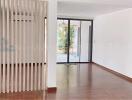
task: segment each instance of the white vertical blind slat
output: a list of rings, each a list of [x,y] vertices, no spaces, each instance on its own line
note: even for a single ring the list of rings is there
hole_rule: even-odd
[[[6,46],[6,50],[7,58],[6,56],[7,60],[6,62],[7,66],[7,74],[6,78],[7,76],[6,80],[7,78],[6,85],[6,90],[8,94],[9,92],[9,83],[10,85],[9,81],[10,71],[10,66],[9,57],[10,49],[7,43]],[[9,26],[9,0],[6,0],[6,6],[7,4],[6,11],[6,16],[7,20],[6,18],[7,25],[6,23],[7,31],[7,37],[6,37],[8,41],[9,39],[9,31],[10,33]]]
[[[26,20],[27,28],[26,26],[27,30],[26,34],[27,40],[26,38],[27,42],[26,40],[27,45],[26,49],[27,47],[27,52],[26,50],[27,54],[26,52],[27,58],[27,62],[26,60],[27,66],[27,78],[26,82],[27,86],[27,91],[29,91],[29,64],[30,62],[29,57],[30,51],[29,53],[30,48],[29,45],[30,47],[29,42],[30,38],[29,40],[30,35],[29,37],[30,30],[28,29],[30,29],[30,25],[28,24],[30,24],[29,19],[30,21],[29,16],[30,16],[29,13],[30,15],[29,8],[29,0],[27,0],[27,8],[26,6],[27,10],[27,15],[26,16],[27,20],[26,18],[27,22]]]
[[[19,7],[18,5],[19,9],[18,7],[19,11],[19,92],[23,91],[22,90],[22,58],[21,60],[22,56],[22,51],[21,53],[22,47],[22,16],[20,15],[22,15],[21,11],[22,13],[21,6],[21,0],[19,0]]]
[[[14,21],[13,8],[14,0],[10,0],[11,11],[10,9],[11,13],[11,17],[10,18],[11,24],[11,45],[13,45],[14,41]],[[10,84],[11,88],[10,86],[11,92],[13,92],[14,88],[14,84],[13,86],[14,82],[14,52],[11,52],[11,86]]]
[[[25,77],[26,71],[25,73],[26,69],[25,66],[26,68],[25,63],[25,46],[26,42],[25,44],[25,39],[26,35],[25,37],[26,33],[26,24],[25,20],[26,16],[25,18],[26,13],[25,4],[25,0],[23,0],[23,91],[25,91],[25,87],[26,83],[25,85],[26,81],[26,77],[25,79],[26,75]]]
[[[37,45],[37,37],[38,37],[38,34],[35,33],[38,33],[38,23],[37,23],[37,14],[39,13],[37,11],[38,10],[37,7],[38,7],[38,4],[37,1],[35,1],[35,13],[36,13],[36,16],[35,16],[35,23],[34,24],[36,25],[36,27],[34,27],[35,28],[35,32],[34,35],[36,36],[34,37],[34,43],[36,46],[39,46]],[[35,66],[34,66],[35,68],[34,68],[34,90],[37,90],[37,59],[36,58],[39,58],[37,56],[36,48],[34,48],[35,50],[34,51],[35,51],[34,53],[35,53],[36,55],[34,56],[35,58],[34,59],[35,60]],[[37,47],[37,48],[39,48]]]
[[[38,6],[38,20],[39,18],[38,25],[38,88],[40,91],[40,69],[41,71],[40,67],[41,67],[40,62],[41,58],[40,60],[41,57],[40,52],[40,39],[41,41],[40,37],[41,31],[40,32],[41,28],[41,24],[40,20],[41,22],[40,17],[40,10],[41,6],[39,1]]]
[[[18,12],[18,7],[17,9],[18,5],[18,0],[15,0],[14,4],[15,12],[15,50],[16,48],[15,53],[15,92],[17,92],[18,86],[18,16],[17,18],[18,14],[17,16]]]
[[[42,81],[41,79],[42,79],[41,75],[42,77],[42,62],[43,64],[42,59],[42,55],[43,57],[42,52],[42,47],[43,49],[42,44],[42,2],[40,2],[40,11],[39,15],[40,23],[39,21],[40,26],[38,27],[40,27],[39,32],[40,30],[40,34],[39,41],[40,39],[39,45],[39,49],[40,49],[39,53],[40,63],[41,63],[40,68],[40,89],[42,89],[42,83],[41,85]]]
[[[42,80],[41,84],[42,83],[41,87],[43,91],[44,87],[45,83],[43,79],[45,78],[44,74],[44,70],[45,56],[45,49],[44,51],[45,47],[45,42],[43,44],[43,41],[45,41],[45,31],[44,32],[45,28],[45,24],[44,11],[44,5],[42,3],[41,12],[42,10],[41,15],[41,29],[42,41],[41,40],[42,46],[42,51],[41,49],[42,53],[41,51],[42,55],[42,75],[41,73],[42,77],[41,82]]]
[[[2,45],[0,45],[0,80],[1,78],[0,85],[0,94],[2,91],[2,60],[1,62],[2,58]],[[2,9],[1,0],[0,2],[0,16],[3,16],[2,15]],[[0,25],[0,34],[2,37],[2,25]],[[0,23],[2,23],[2,18],[0,17]],[[1,39],[0,42],[1,44]],[[2,38],[1,36],[0,38]]]
[[[44,50],[43,48],[44,52],[43,50],[44,54],[43,56],[44,62],[45,63],[47,59],[47,54],[46,56],[47,52],[47,47],[46,49],[47,45],[47,24],[46,26],[47,23],[45,18],[44,20],[44,24],[43,22],[44,28],[43,32],[44,34],[44,42],[45,40],[44,45]],[[47,67],[44,63],[44,67],[43,65],[44,73],[43,71],[44,75],[43,81],[44,85],[43,89],[47,89],[47,81],[44,80],[47,80]],[[48,6],[47,8],[47,2],[45,2],[44,5],[45,5],[43,9],[44,11],[43,10],[44,19],[46,15],[47,17],[47,10]]]
[[[6,68],[5,63],[5,49],[4,51],[5,47],[5,45],[3,42],[2,46],[2,53],[3,55],[2,56],[3,60],[2,58],[3,63],[2,61],[3,67],[3,72],[2,70],[3,74],[2,80],[3,78],[2,83],[2,90],[4,94],[5,92],[5,69],[6,71],[5,66]],[[2,0],[2,7],[3,5],[2,14],[2,22],[3,20],[2,24],[3,30],[2,28],[3,34],[3,38],[2,42],[4,41],[5,35],[5,0]]]
[[[31,16],[31,34],[32,32],[31,37],[31,41],[30,39],[31,45],[31,82],[30,80],[31,84],[30,90],[32,91],[33,89],[33,51],[34,47],[33,44],[34,46],[33,41],[34,27],[33,29],[34,23],[34,17],[33,13],[34,7],[34,2],[30,2],[30,6]]]

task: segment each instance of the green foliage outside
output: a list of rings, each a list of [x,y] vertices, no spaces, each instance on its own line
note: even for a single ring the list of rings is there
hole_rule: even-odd
[[[63,53],[67,53],[68,41],[68,27],[66,23],[62,23],[59,25],[58,32],[58,37],[57,41],[59,50]],[[74,38],[74,29],[75,31],[74,25],[71,25],[70,28],[70,46],[68,47],[73,48]]]

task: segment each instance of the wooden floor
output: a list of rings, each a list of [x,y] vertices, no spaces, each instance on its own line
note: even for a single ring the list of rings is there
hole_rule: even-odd
[[[39,92],[33,92],[9,94],[0,94],[0,100],[132,100],[132,83],[129,82],[106,71],[102,69],[98,66],[94,64],[75,64],[68,65],[58,64],[57,67],[57,83],[58,89],[56,94],[54,93],[48,93],[48,94],[41,91]]]

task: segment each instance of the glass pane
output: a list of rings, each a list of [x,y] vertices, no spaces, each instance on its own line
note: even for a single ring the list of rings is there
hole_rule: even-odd
[[[81,47],[80,58],[80,62],[89,62],[89,36],[91,29],[90,30],[91,22],[89,21],[81,21]]]
[[[68,20],[58,20],[57,36],[57,62],[67,62],[67,58],[68,48],[68,43],[67,38],[68,40],[67,36],[68,38]]]
[[[69,54],[69,62],[79,62],[80,52],[80,21],[70,21],[70,39]]]

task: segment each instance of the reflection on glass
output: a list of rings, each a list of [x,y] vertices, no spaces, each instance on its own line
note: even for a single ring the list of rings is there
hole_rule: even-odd
[[[68,48],[68,43],[67,39],[69,38],[67,38],[68,32],[68,21],[66,20],[58,20],[58,24],[57,35],[57,62],[67,62],[67,58]]]
[[[57,83],[58,89],[66,89],[72,87],[87,86],[92,86],[92,82],[93,74],[92,76],[93,68],[91,64],[90,65],[86,64],[80,64],[82,65],[78,64],[70,64],[68,65],[60,64],[58,65],[57,66]]]

